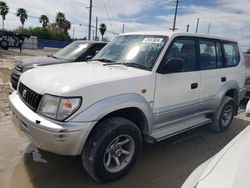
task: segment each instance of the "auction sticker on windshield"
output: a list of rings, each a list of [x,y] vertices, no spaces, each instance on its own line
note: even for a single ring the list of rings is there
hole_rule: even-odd
[[[163,40],[163,38],[146,38],[141,42],[145,43],[149,43],[160,44]]]

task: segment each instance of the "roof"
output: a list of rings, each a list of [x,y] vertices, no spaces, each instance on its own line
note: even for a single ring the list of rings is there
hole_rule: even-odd
[[[225,38],[211,35],[203,34],[194,33],[182,32],[178,32],[162,31],[139,31],[137,32],[133,32],[121,34],[122,35],[153,35],[168,36],[170,38],[180,36],[186,36],[195,37],[210,38],[215,39],[231,41],[236,42],[238,41],[233,39],[227,38]]]

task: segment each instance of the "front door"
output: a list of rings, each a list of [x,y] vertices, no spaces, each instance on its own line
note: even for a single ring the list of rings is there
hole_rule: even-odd
[[[173,124],[186,118],[194,116],[197,112],[199,106],[200,92],[200,75],[199,71],[196,71],[197,66],[196,63],[197,52],[196,47],[196,40],[192,38],[186,37],[180,37],[182,38],[177,38],[172,42],[165,55],[157,72],[156,77],[156,85],[154,105],[155,123],[154,130],[159,129]],[[172,61],[173,65],[169,66],[165,66]],[[182,63],[182,67],[180,70],[180,60]],[[179,66],[179,68],[174,67],[176,62],[176,66]]]

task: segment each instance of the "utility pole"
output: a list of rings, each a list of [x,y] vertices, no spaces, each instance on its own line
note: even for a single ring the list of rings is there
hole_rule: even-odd
[[[188,23],[186,32],[189,32],[189,29],[190,25]]]
[[[173,26],[172,31],[178,30],[176,28],[176,22],[178,10],[179,2],[179,0],[176,0],[176,4],[175,13]]]
[[[75,32],[75,28],[73,26],[73,39],[74,41]]]
[[[199,18],[197,18],[196,33],[197,33],[199,28]]]
[[[92,14],[92,9],[93,7],[92,0],[90,0],[89,13],[89,22],[88,35],[88,40],[91,40],[91,28]]]
[[[122,31],[123,34],[125,31],[125,24],[123,24]]]
[[[208,31],[207,33],[209,36],[210,32],[211,26],[213,24],[209,23],[208,27]]]
[[[98,17],[96,17],[96,23],[95,36],[95,40],[97,40],[98,26]]]

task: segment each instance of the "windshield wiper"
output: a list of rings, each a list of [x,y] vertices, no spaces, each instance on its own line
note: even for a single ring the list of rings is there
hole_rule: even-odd
[[[102,58],[98,59],[91,59],[88,61],[95,61],[106,62],[110,63],[115,61],[113,61],[108,59]]]
[[[124,63],[112,62],[108,63],[103,64],[103,66],[114,65],[126,65]]]
[[[150,69],[144,65],[139,64],[135,63],[123,63],[124,65],[134,67],[145,69]]]
[[[47,55],[47,57],[51,57],[57,59],[58,59],[56,56],[52,55]]]

